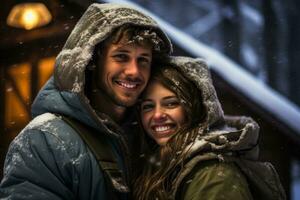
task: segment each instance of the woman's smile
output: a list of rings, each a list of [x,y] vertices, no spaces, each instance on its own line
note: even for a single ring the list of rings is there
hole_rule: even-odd
[[[155,125],[151,127],[153,131],[154,134],[158,137],[164,137],[170,135],[174,135],[172,134],[176,132],[176,125],[174,124],[163,124],[159,125]]]
[[[159,145],[165,145],[168,140],[172,137],[185,122],[186,116],[185,112],[177,96],[170,90],[163,86],[160,82],[156,81],[149,82],[149,84],[144,95],[143,96],[143,100],[141,106],[141,117],[143,126],[148,135],[154,139]]]

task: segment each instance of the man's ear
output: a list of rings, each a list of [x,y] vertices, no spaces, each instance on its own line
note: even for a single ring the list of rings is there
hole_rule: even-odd
[[[97,67],[95,54],[93,54],[92,58],[86,67],[85,72],[85,93],[88,97],[94,86],[93,87],[95,76],[95,75],[97,72]]]
[[[94,60],[91,61],[93,62],[91,62],[87,65],[86,70],[94,71],[96,69],[96,65]]]

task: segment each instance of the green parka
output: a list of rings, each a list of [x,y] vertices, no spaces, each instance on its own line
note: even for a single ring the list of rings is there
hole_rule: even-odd
[[[205,120],[199,124],[200,130],[197,139],[189,146],[184,150],[188,150],[188,155],[183,167],[180,171],[175,173],[172,180],[171,199],[187,200],[206,199],[212,200],[221,199],[246,200],[247,199],[281,200],[286,198],[278,176],[274,168],[270,163],[257,161],[258,155],[258,144],[259,127],[255,121],[248,117],[238,116],[224,116],[222,109],[214,88],[207,65],[203,60],[184,57],[172,57],[170,60],[171,65],[175,67],[187,78],[194,83],[201,92],[202,99],[207,114]],[[194,97],[200,100],[201,97]]]

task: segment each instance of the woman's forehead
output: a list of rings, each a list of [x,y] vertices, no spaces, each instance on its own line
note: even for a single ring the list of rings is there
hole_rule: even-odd
[[[147,86],[143,96],[143,99],[151,98],[154,99],[158,98],[162,98],[166,96],[176,96],[176,94],[172,91],[164,86],[160,81],[156,80],[151,80]]]

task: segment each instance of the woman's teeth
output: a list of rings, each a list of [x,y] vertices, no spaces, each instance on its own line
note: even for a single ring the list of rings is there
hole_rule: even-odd
[[[172,126],[157,126],[153,129],[157,132],[161,132],[166,131],[172,128],[170,127]]]

